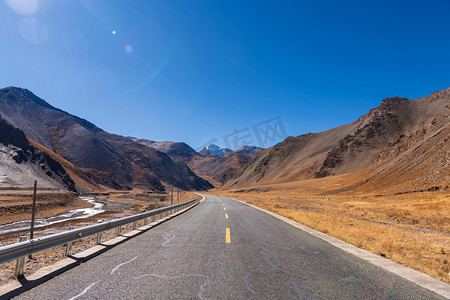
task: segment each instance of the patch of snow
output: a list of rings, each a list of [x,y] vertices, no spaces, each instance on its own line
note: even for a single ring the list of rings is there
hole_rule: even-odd
[[[214,144],[211,144],[205,147],[205,149],[209,152],[218,156],[222,156],[227,154],[228,153],[232,152],[233,151],[227,148],[220,147]]]

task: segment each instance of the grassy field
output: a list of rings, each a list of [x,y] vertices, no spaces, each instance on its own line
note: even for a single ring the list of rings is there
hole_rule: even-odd
[[[211,194],[234,198],[274,212],[359,247],[430,275],[450,284],[450,191],[418,192],[403,194],[354,193],[350,191],[334,194],[333,192],[345,186],[346,176],[336,176],[331,178],[262,186],[255,186],[251,188],[226,191],[215,191]]]

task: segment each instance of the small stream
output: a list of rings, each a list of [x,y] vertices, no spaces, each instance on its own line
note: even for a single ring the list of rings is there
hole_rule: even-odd
[[[95,197],[80,197],[81,199],[93,204],[95,205],[89,208],[85,208],[70,210],[64,213],[59,214],[55,216],[42,219],[36,219],[34,228],[44,227],[53,224],[58,223],[69,220],[84,218],[90,217],[105,211],[101,208],[103,208],[104,204],[97,201]],[[24,230],[29,230],[31,226],[31,220],[25,220],[21,221],[0,225],[0,234]]]

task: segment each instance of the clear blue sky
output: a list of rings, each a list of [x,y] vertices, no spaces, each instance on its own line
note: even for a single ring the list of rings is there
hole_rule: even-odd
[[[410,1],[241,1],[143,1],[91,0],[80,1],[46,0],[1,0],[0,8],[0,87],[19,86],[30,90],[53,105],[90,121],[109,132],[154,140],[184,141],[195,148],[214,137],[223,146],[222,136],[277,116],[281,117],[288,135],[296,136],[304,133],[321,131],[353,121],[370,109],[379,105],[383,98],[393,96],[416,98],[450,86],[450,0]]]

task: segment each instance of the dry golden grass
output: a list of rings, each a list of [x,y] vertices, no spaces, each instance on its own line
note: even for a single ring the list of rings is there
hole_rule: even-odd
[[[345,188],[343,183],[348,176],[336,177],[331,178],[253,187],[246,190],[234,191],[217,191],[212,193],[241,200],[276,213],[376,254],[384,256],[394,261],[421,271],[450,284],[450,191],[423,192],[395,195],[380,195],[375,193],[372,195],[352,194],[348,192],[336,194],[327,194],[327,191]]]

